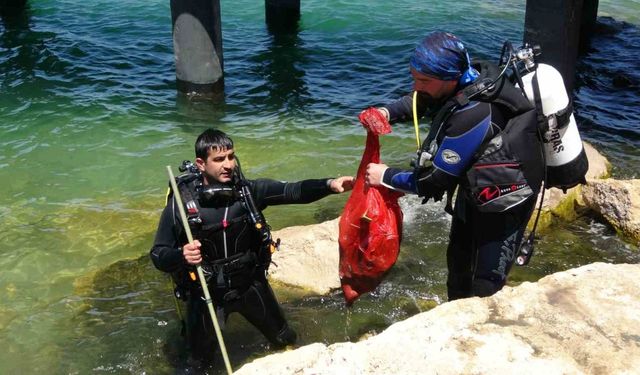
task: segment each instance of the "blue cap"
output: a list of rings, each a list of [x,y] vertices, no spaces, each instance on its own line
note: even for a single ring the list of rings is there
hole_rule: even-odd
[[[461,86],[465,86],[474,81],[480,75],[470,64],[470,59],[464,44],[453,34],[438,31],[428,34],[415,49],[410,61],[411,67],[424,74],[446,81],[457,80]]]

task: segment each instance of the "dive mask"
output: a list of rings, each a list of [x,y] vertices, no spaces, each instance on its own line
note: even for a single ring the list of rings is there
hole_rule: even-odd
[[[232,186],[220,184],[211,184],[209,185],[203,185],[199,187],[199,198],[201,205],[205,206],[210,205],[221,205],[235,200],[240,197],[239,192]]]

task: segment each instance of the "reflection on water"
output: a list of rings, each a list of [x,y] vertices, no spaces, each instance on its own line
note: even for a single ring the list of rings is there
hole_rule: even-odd
[[[256,105],[260,107],[275,109],[289,114],[293,114],[305,112],[311,100],[305,81],[305,71],[300,67],[307,63],[307,48],[296,30],[291,32],[275,32],[270,34],[268,38],[270,39],[258,53],[252,56],[248,56],[248,69],[252,74],[265,80],[264,84],[248,92],[255,100]]]

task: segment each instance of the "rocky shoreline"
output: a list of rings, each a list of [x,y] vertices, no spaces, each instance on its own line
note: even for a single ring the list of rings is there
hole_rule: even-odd
[[[328,346],[318,343],[264,357],[243,366],[236,374],[465,374],[469,373],[530,374],[550,373],[555,374],[630,374],[640,372],[640,288],[640,265],[595,263],[589,265],[547,276],[534,283],[526,282],[516,287],[506,287],[494,296],[483,298],[471,298],[449,302],[395,324],[379,334],[356,343],[337,343]]]
[[[259,359],[242,367],[237,374],[363,374],[400,373],[404,374],[508,373],[633,373],[640,370],[640,292],[636,286],[640,280],[640,265],[617,265],[597,263],[544,277],[536,283],[524,283],[516,287],[506,287],[493,297],[473,298],[450,302],[393,325],[380,334],[357,343],[339,343],[328,346],[318,343]],[[630,242],[640,244],[640,179],[620,181],[608,178],[610,163],[590,145],[584,144],[590,164],[586,185],[573,188],[564,193],[557,189],[547,190],[539,227],[542,231],[557,219],[571,220],[581,212],[589,211],[600,216]],[[337,249],[338,218],[320,224],[285,228],[274,233],[274,237],[283,238],[282,249],[274,255],[274,261],[280,267],[271,267],[272,280],[303,288],[314,294],[325,294],[341,286],[337,273],[339,257]]]

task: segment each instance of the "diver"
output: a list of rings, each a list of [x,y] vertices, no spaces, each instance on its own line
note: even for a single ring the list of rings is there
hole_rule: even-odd
[[[274,348],[281,348],[296,342],[296,333],[288,324],[267,279],[267,270],[271,261],[271,253],[280,242],[273,240],[262,212],[267,206],[294,203],[310,203],[333,193],[340,193],[353,189],[353,176],[304,180],[297,182],[282,182],[269,179],[246,180],[234,151],[233,140],[220,130],[206,129],[195,141],[195,165],[185,161],[180,171],[187,171],[176,179],[182,202],[176,202],[173,196],[168,197],[167,204],[162,213],[150,256],[156,268],[171,275],[176,285],[175,295],[187,303],[186,330],[187,344],[193,359],[210,362],[217,347],[216,337],[200,284],[193,271],[199,263],[202,267],[221,328],[231,312],[239,312],[266,337]],[[184,205],[194,242],[188,243],[179,213],[178,204]]]
[[[381,164],[368,164],[366,182],[372,186],[380,185],[422,197],[425,204],[430,198],[438,202],[447,193],[446,211],[453,215],[447,251],[447,288],[449,300],[475,296],[490,296],[503,287],[521,246],[525,230],[532,213],[544,174],[545,165],[536,109],[506,75],[500,74],[498,65],[486,62],[472,65],[465,46],[459,38],[447,32],[431,32],[417,45],[410,59],[410,71],[414,81],[414,93],[384,106],[367,108],[358,116],[363,124],[382,120],[394,123],[413,119],[417,127],[417,120],[425,115],[433,118],[428,134],[412,163],[413,169],[405,170]],[[450,207],[456,186],[455,207]]]

